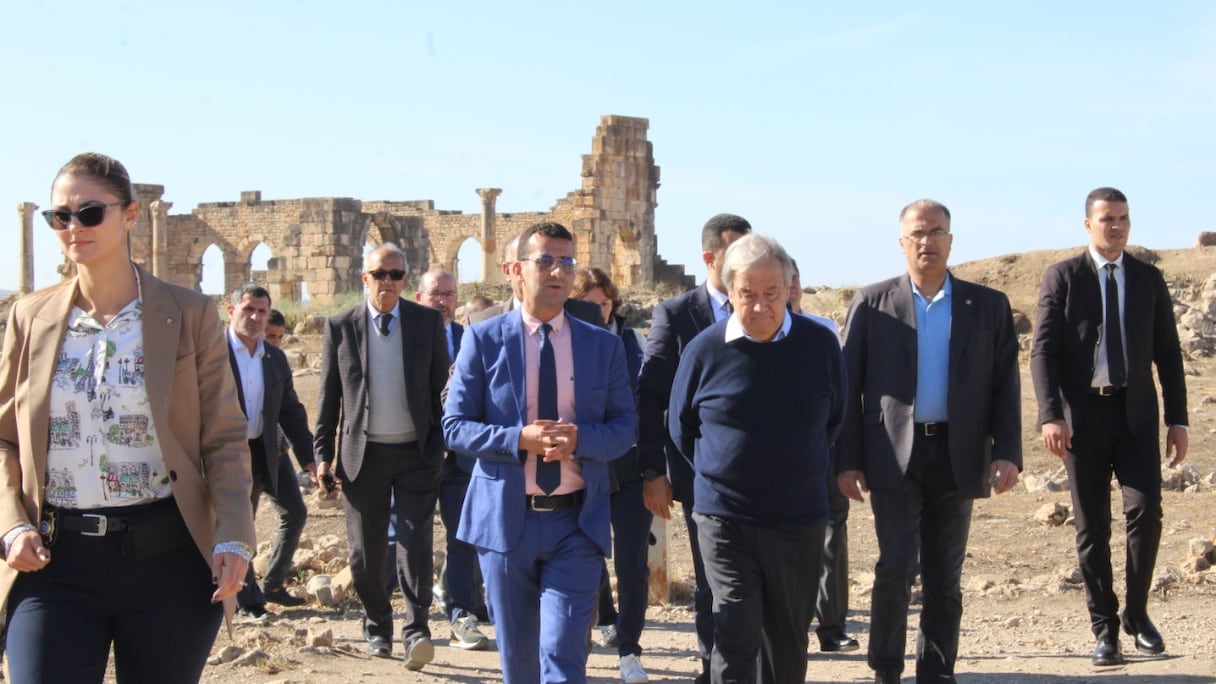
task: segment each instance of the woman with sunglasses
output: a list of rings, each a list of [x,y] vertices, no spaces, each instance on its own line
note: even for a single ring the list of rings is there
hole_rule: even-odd
[[[102,682],[112,645],[118,682],[198,682],[222,618],[230,614],[255,542],[250,498],[251,479],[245,420],[239,407],[216,303],[202,294],[165,283],[129,261],[128,240],[140,212],[127,171],[116,159],[88,152],[71,159],[55,176],[47,218],[76,274],[71,280],[22,298],[11,307],[0,363],[0,551],[0,599],[5,607],[10,675],[15,682]]]
[[[650,680],[640,661],[641,649],[639,642],[644,623],[649,593],[647,555],[652,518],[643,501],[641,476],[635,447],[610,464],[611,520],[613,535],[613,552],[620,608],[619,613],[614,606],[606,562],[603,567],[597,620],[603,646],[619,650],[621,680],[625,684],[642,684]],[[638,331],[625,325],[625,319],[616,312],[622,302],[619,291],[605,271],[592,267],[578,270],[570,297],[600,305],[604,324],[621,337],[625,348],[631,386],[635,392],[644,352],[644,340]]]

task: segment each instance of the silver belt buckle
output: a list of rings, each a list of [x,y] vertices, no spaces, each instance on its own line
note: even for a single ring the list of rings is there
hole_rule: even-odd
[[[88,519],[95,519],[97,522],[97,531],[81,531],[81,536],[87,536],[98,537],[107,535],[108,524],[108,520],[105,515],[95,514],[83,514],[81,517]]]
[[[932,437],[937,436],[938,432],[939,432],[937,423],[922,423],[922,432],[923,436]]]
[[[541,495],[528,495],[528,505],[529,509],[535,512],[548,512],[554,510],[550,502],[547,501],[549,497]],[[549,505],[545,506],[538,506],[538,503],[543,497]]]

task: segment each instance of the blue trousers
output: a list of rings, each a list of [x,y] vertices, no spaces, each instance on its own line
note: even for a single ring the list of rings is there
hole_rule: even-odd
[[[199,681],[223,616],[223,605],[211,603],[212,585],[210,567],[188,535],[180,548],[152,558],[133,561],[124,554],[124,532],[100,537],[83,536],[76,532],[60,531],[51,549],[52,560],[42,571],[20,574],[8,598],[7,653],[11,682],[102,683],[112,644],[119,684],[192,684]]]
[[[607,562],[603,565],[599,604],[599,621],[600,626],[613,624],[617,626],[619,641],[618,650],[619,656],[640,655],[642,651],[639,642],[644,625],[649,595],[647,555],[653,516],[645,507],[643,500],[642,480],[636,479],[622,484],[620,490],[611,495],[611,520],[613,532],[613,560],[616,573],[620,608],[618,613],[613,604],[611,587],[608,581]]]
[[[584,684],[586,680],[587,639],[598,591],[603,556],[599,548],[578,526],[579,506],[550,512],[527,511],[522,539],[509,551],[502,553],[483,548],[478,549],[492,619],[495,624],[504,684],[570,683]]]

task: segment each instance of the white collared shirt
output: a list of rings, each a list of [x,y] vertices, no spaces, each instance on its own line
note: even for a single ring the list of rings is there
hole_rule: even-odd
[[[725,343],[730,343],[741,338],[745,338],[751,341],[763,343],[764,341],[756,339],[746,332],[738,318],[732,315],[727,322],[725,333]],[[790,312],[786,310],[780,329],[769,342],[774,342],[785,338],[789,333],[792,327],[792,317]]]
[[[707,281],[704,285],[710,298],[714,315],[714,321],[719,322],[731,316],[731,310],[729,307],[729,299],[727,295],[712,287]]]
[[[1093,387],[1102,387],[1111,385],[1109,374],[1109,365],[1107,353],[1106,302],[1107,278],[1106,264],[1114,263],[1117,267],[1113,273],[1118,289],[1118,309],[1120,313],[1121,331],[1125,360],[1124,367],[1127,368],[1126,357],[1127,344],[1126,331],[1126,286],[1125,269],[1123,265],[1123,251],[1114,261],[1104,258],[1091,244],[1088,249],[1097,272],[1103,321],[1102,333],[1098,345],[1091,385]]]
[[[265,348],[263,339],[259,338],[255,350],[251,353],[239,336],[229,327],[226,333],[238,367],[238,381],[242,389],[247,423],[247,439],[251,440],[261,436],[264,428],[262,424],[265,392],[264,367]]]

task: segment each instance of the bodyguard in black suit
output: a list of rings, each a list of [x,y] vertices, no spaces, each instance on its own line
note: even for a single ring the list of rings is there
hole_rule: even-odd
[[[369,291],[368,301],[328,318],[324,334],[315,443],[320,477],[326,476],[337,459],[336,476],[342,483],[353,585],[365,609],[364,630],[372,656],[391,656],[392,614],[384,574],[390,496],[399,524],[397,532],[397,573],[407,606],[402,634],[407,668],[418,670],[434,657],[426,615],[432,600],[433,546],[433,519],[443,460],[440,393],[447,379],[449,360],[441,316],[437,311],[400,298],[407,277],[404,254],[389,242],[367,254],[362,280]]]
[[[1005,294],[953,277],[946,268],[952,242],[949,209],[933,200],[919,200],[902,209],[900,244],[909,266],[907,274],[860,289],[849,310],[844,341],[850,399],[843,429],[836,443],[838,482],[843,494],[860,502],[869,490],[880,553],[873,590],[868,661],[879,682],[898,682],[902,671],[910,590],[919,550],[924,598],[917,643],[917,682],[953,682],[962,610],[961,574],[974,499],[1009,490],[1016,482],[1022,465],[1019,375],[1011,309]]]
[[[269,292],[260,286],[250,286],[233,293],[227,308],[230,321],[228,336],[230,361],[242,410],[248,417],[253,480],[252,503],[255,514],[262,493],[267,494],[280,518],[262,587],[258,587],[251,563],[248,569],[244,588],[236,595],[242,617],[260,620],[266,615],[266,601],[288,606],[303,605],[304,599],[287,593],[284,585],[307,518],[307,509],[297,484],[294,466],[286,457],[280,435],[290,441],[300,467],[315,476],[316,468],[313,453],[313,436],[309,429],[306,411],[295,391],[290,367],[284,352],[262,339],[272,306]]]
[[[709,219],[702,231],[703,260],[707,267],[707,281],[691,291],[655,306],[638,383],[639,433],[638,450],[646,507],[655,515],[670,521],[673,499],[681,502],[692,548],[696,586],[694,598],[696,630],[702,670],[695,681],[708,683],[713,642],[712,596],[701,559],[693,510],[693,470],[668,437],[666,417],[672,386],[683,350],[696,335],[716,322],[730,317],[730,308],[721,273],[724,254],[730,244],[752,230],[750,224],[740,216],[720,214]]]
[[[1118,637],[1119,625],[1134,638],[1137,649],[1153,655],[1165,651],[1164,641],[1147,615],[1147,600],[1162,530],[1161,479],[1157,396],[1151,372],[1155,364],[1164,399],[1165,449],[1172,468],[1185,458],[1188,446],[1186,389],[1180,346],[1169,292],[1160,271],[1124,252],[1131,226],[1126,195],[1114,188],[1098,188],[1087,197],[1085,226],[1091,240],[1087,252],[1051,266],[1044,275],[1039,297],[1031,365],[1039,409],[1039,420],[1045,447],[1063,459],[1070,478],[1076,523],[1076,541],[1094,635],[1098,638],[1092,662],[1097,666],[1123,663]],[[1121,485],[1127,532],[1125,609],[1120,616],[1114,591],[1110,558],[1110,480],[1113,473]]]

